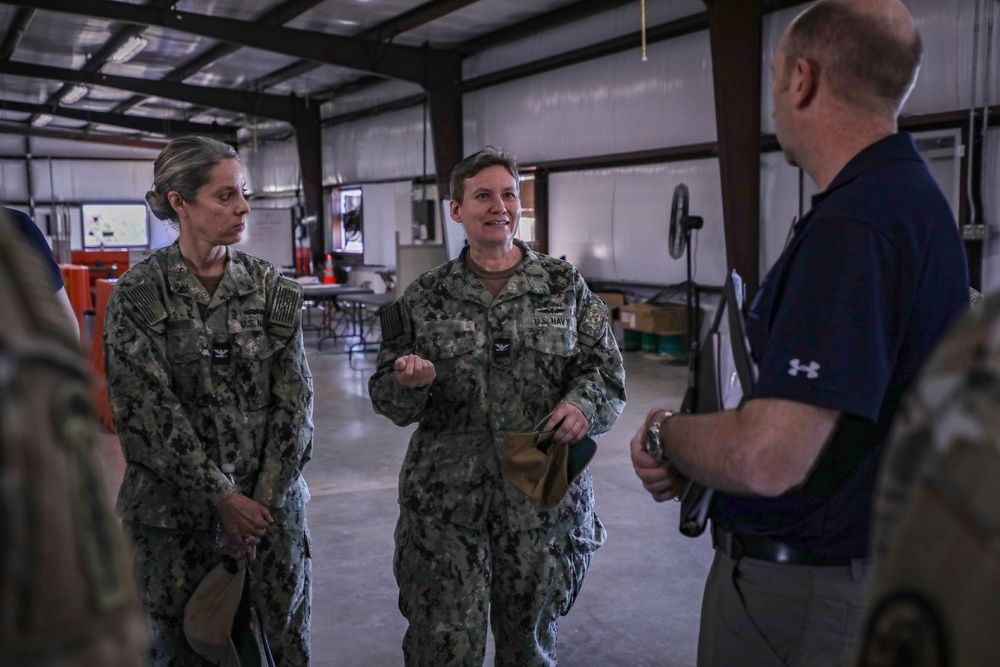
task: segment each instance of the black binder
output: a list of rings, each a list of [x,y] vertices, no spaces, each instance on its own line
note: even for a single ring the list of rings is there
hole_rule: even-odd
[[[680,412],[696,414],[716,412],[740,406],[753,390],[757,377],[757,370],[752,358],[745,324],[743,306],[745,289],[738,273],[733,269],[725,281],[722,298],[712,325],[701,345],[692,351],[689,361],[688,385]],[[698,537],[705,531],[715,490],[688,479],[680,497],[681,508],[679,529],[682,534],[691,537]]]

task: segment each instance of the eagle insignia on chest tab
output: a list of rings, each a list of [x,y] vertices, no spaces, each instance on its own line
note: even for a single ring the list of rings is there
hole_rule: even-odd
[[[493,359],[506,359],[510,357],[511,351],[511,337],[494,337],[493,342]]]

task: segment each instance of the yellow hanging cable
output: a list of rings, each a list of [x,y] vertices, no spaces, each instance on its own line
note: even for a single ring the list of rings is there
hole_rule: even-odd
[[[642,52],[642,61],[647,61],[646,44],[646,5],[645,0],[641,0],[641,30]]]

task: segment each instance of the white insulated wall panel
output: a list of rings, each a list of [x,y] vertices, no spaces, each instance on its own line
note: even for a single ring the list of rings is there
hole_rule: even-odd
[[[255,148],[251,145],[241,147],[240,155],[248,182],[248,188],[255,194],[268,194],[293,192],[301,188],[300,165],[296,141],[292,139],[281,142],[269,142],[259,145]]]
[[[516,154],[522,163],[602,155],[715,141],[716,135],[711,60],[707,30],[649,46],[649,61],[642,62],[637,51],[625,52],[472,92],[464,96],[466,155],[487,144],[499,144]]]
[[[653,284],[675,284],[686,280],[686,259],[672,259],[668,252],[669,219],[674,188],[679,183],[687,184],[690,192],[689,214],[704,217],[704,228],[692,236],[695,281],[704,284],[721,286],[726,272],[725,248],[718,161],[711,159],[642,166],[554,173],[549,178],[549,253],[555,256],[566,256],[587,278]]]
[[[784,248],[793,220],[801,217],[800,204],[800,175],[803,179],[802,184],[804,188],[812,185],[804,182],[810,180],[799,169],[788,164],[781,152],[762,153],[761,163],[760,235],[760,275],[762,280],[766,273],[779,257]],[[806,211],[810,206],[808,197],[803,206]]]
[[[365,87],[345,95],[339,95],[322,105],[322,115],[324,119],[375,106],[388,103],[423,93],[424,89],[419,85],[414,83],[396,80],[389,80],[384,83]]]
[[[22,160],[0,160],[0,201],[10,201],[27,202],[29,198],[27,179],[27,164]]]
[[[642,19],[640,2],[635,2],[582,19],[474,54],[463,60],[463,78],[468,79],[520,65],[639,31]],[[706,11],[703,0],[647,0],[646,5],[646,22],[647,28]],[[641,43],[637,39],[634,54],[641,54]]]
[[[332,126],[323,130],[323,185],[339,185],[417,177],[424,173],[423,151],[425,143],[424,122],[424,106],[420,105],[406,109],[352,122]],[[426,136],[426,174],[435,174],[432,136],[428,125]]]
[[[53,160],[36,160],[31,163],[35,200],[52,201],[50,182],[55,184],[55,202],[99,202],[128,201],[145,202],[145,194],[151,186],[153,177],[153,161],[74,160],[57,159]]]

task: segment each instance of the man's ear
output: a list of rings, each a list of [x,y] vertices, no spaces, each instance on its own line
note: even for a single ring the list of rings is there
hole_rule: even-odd
[[[186,212],[186,202],[180,194],[175,191],[169,191],[167,196],[168,201],[175,211],[179,216]]]
[[[451,218],[456,222],[461,223],[461,215],[460,211],[461,207],[460,203],[454,200],[451,200],[449,205]]]
[[[806,107],[812,102],[816,95],[818,87],[819,66],[815,61],[805,58],[797,58],[791,77],[791,89],[793,108],[800,109]]]

